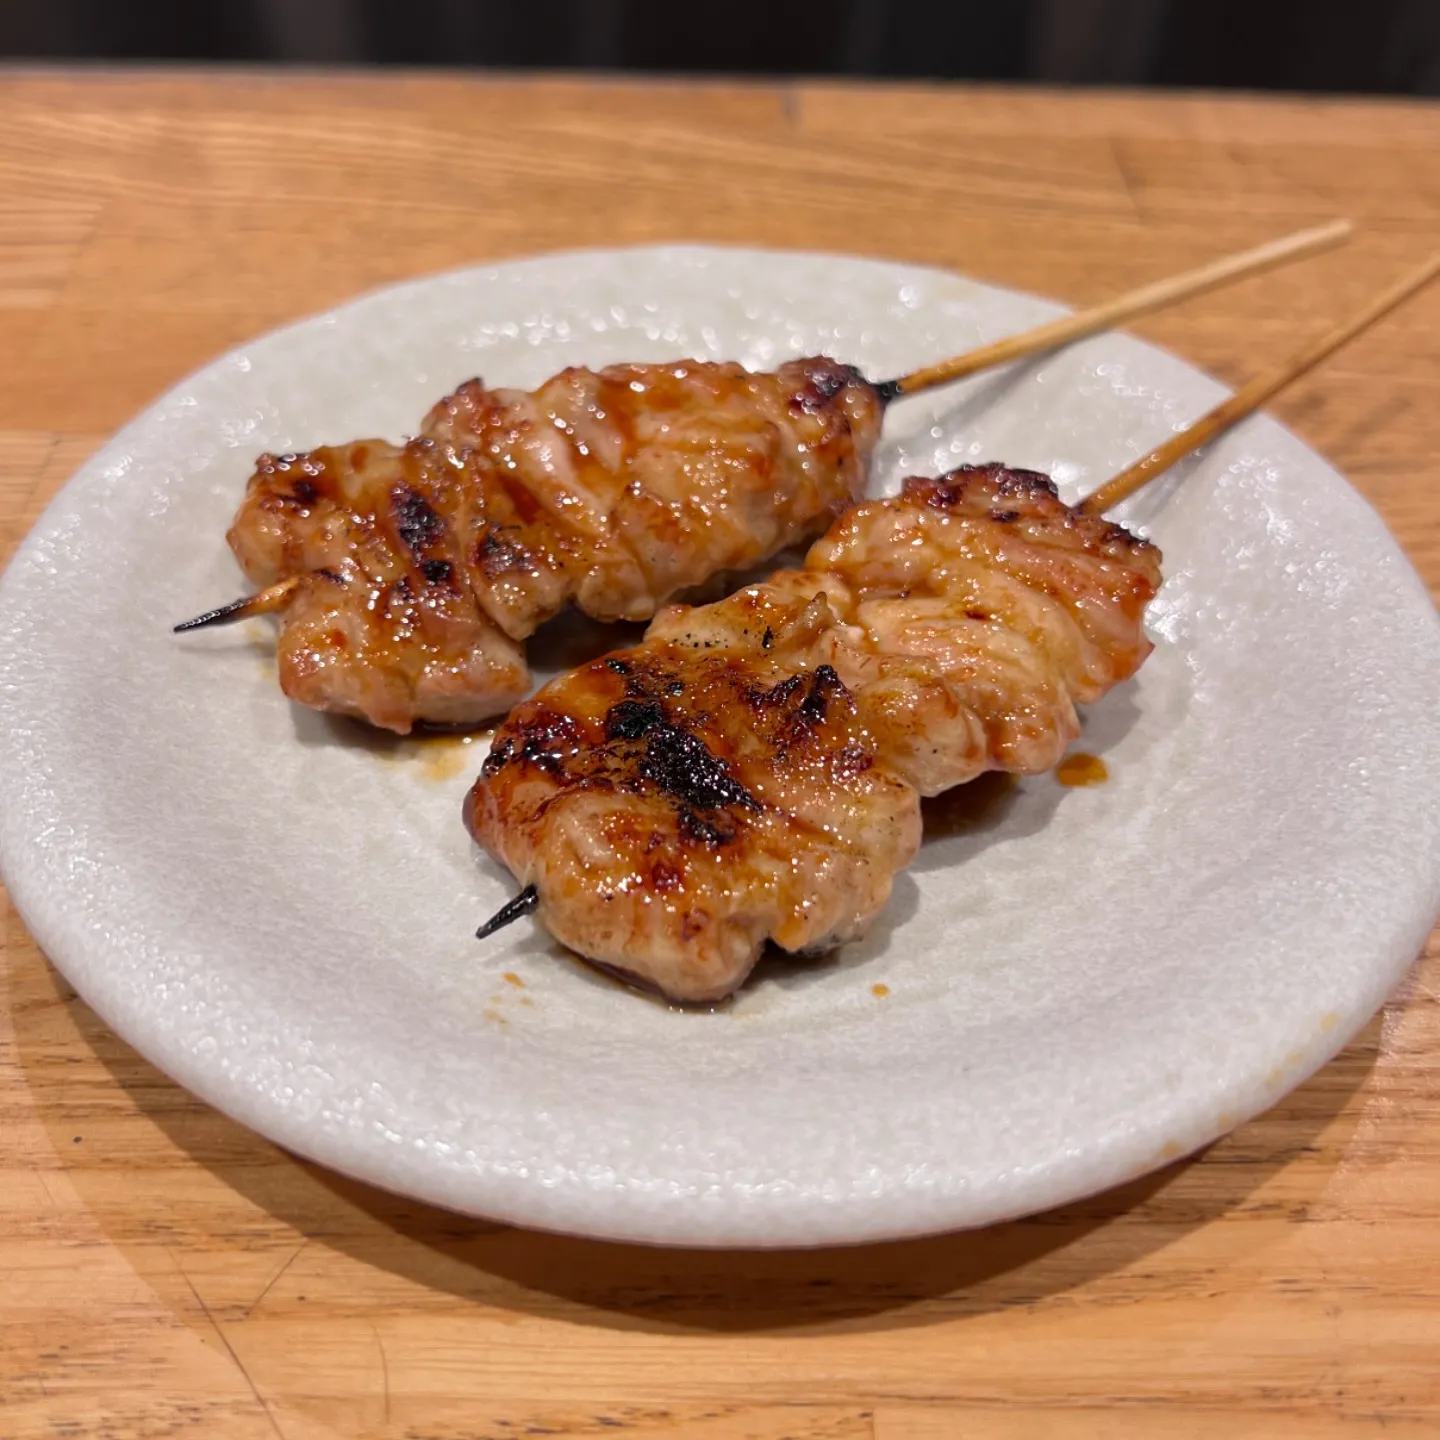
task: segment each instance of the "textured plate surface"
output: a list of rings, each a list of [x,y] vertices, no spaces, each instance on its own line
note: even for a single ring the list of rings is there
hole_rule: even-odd
[[[1053,316],[1056,306],[931,271],[827,256],[674,248],[558,256],[454,274],[390,289],[246,346],[181,385],[102,449],[54,501],[0,584],[0,860],[18,908],[44,948],[97,1010],[146,1056],[214,1104],[287,1146],[358,1176],[465,1211],[594,1235],[691,1244],[813,1244],[909,1234],[1009,1217],[1112,1184],[1207,1142],[1305,1077],[1365,1022],[1417,952],[1440,902],[1440,626],[1428,597],[1376,516],[1333,470],[1270,419],[1257,419],[1120,512],[1164,547],[1168,580],[1152,614],[1158,650],[1137,679],[1091,710],[1081,747],[1105,757],[1108,784],[1069,791],[1049,777],[975,789],[933,809],[930,838],[874,934],[825,963],[768,968],[726,1012],[674,1014],[580,970],[530,925],[478,946],[470,934],[511,887],[467,842],[458,807],[484,745],[373,742],[287,703],[275,686],[263,626],[174,638],[168,625],[242,588],[222,537],[256,453],[411,429],[434,398],[469,375],[529,386],[565,364],[704,355],[765,367],[789,355],[827,351],[880,378]],[[1219,387],[1172,357],[1124,336],[1105,336],[1046,360],[893,407],[874,487],[969,460],[998,459],[1051,472],[1073,496],[1215,402]]]

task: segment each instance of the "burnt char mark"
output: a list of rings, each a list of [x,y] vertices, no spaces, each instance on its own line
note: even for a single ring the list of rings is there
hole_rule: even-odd
[[[780,707],[788,703],[804,683],[802,673],[795,673],[782,680],[770,689],[753,693],[751,697],[753,703],[759,707]]]
[[[868,385],[869,383],[857,368],[822,357],[806,363],[806,380],[790,400],[790,409],[803,413],[815,414],[829,408],[831,404],[850,384]]]
[[[972,484],[988,484],[991,494],[985,498],[1012,502],[1020,508],[998,505],[988,510],[988,518],[999,523],[1012,523],[1028,510],[1040,520],[1056,519],[1084,535],[1087,546],[1113,544],[1135,552],[1151,548],[1150,543],[1111,521],[1086,515],[1063,502],[1053,481],[1043,473],[992,464],[961,466],[938,478],[910,477],[903,482],[901,499],[946,511],[964,502]]]
[[[823,399],[827,401],[839,394],[847,385],[856,381],[864,381],[859,371],[853,367],[832,362],[813,371],[810,378],[810,386]]]
[[[920,500],[934,508],[949,509],[960,503],[973,483],[989,482],[998,496],[1023,501],[1058,501],[1058,492],[1052,480],[1039,472],[1014,469],[995,463],[960,466],[938,478],[912,477],[906,479],[902,488],[902,498]]]
[[[904,480],[901,495],[903,500],[920,502],[934,509],[946,510],[952,508],[959,503],[963,495],[963,485],[947,485],[944,478],[911,477]]]
[[[680,838],[688,843],[719,846],[731,843],[736,837],[736,827],[732,819],[722,811],[704,819],[689,809],[681,809],[679,817],[678,826]]]
[[[482,776],[487,779],[492,778],[508,763],[514,752],[513,740],[507,737],[493,747],[482,764],[481,771]]]
[[[772,646],[774,637],[772,628],[767,626],[764,631],[761,640],[761,646],[763,650],[769,650]]]
[[[524,546],[505,538],[495,526],[489,526],[474,547],[474,564],[489,578],[495,578],[510,571],[531,569],[532,555]]]
[[[1050,499],[1059,499],[1058,489],[1051,478],[1043,473],[997,466],[995,470],[995,487],[998,494],[1019,499],[1031,499],[1040,496]]]
[[[323,578],[332,583],[343,586],[347,584],[346,579],[336,571],[326,568],[319,568],[311,572],[314,576]]]
[[[408,486],[397,486],[392,493],[392,510],[395,520],[397,533],[403,545],[418,559],[419,553],[442,537],[445,530],[444,521],[420,492]]]
[[[630,663],[622,659],[612,657],[607,659],[603,662],[612,673],[623,676],[627,675],[632,671]]]
[[[646,740],[646,749],[638,767],[640,775],[690,811],[710,811],[733,805],[759,811],[761,805],[729,772],[723,760],[710,751],[702,739],[668,720],[662,706],[654,700],[624,700],[613,706],[606,716],[606,735],[611,740]]]
[[[421,564],[420,569],[427,583],[434,585],[443,585],[450,586],[453,581],[453,567],[450,562],[442,560],[428,560]]]
[[[628,701],[655,701],[663,694],[673,696],[683,693],[683,687],[668,670],[655,664],[643,662],[638,667],[632,662],[624,662],[625,670],[616,672],[625,676],[624,694]]]
[[[750,702],[761,709],[788,707],[800,692],[804,692],[794,710],[795,718],[801,726],[808,728],[821,724],[827,716],[832,699],[849,693],[832,665],[822,664],[813,672],[797,672],[787,677],[768,690],[751,693]]]
[[[319,492],[317,488],[311,481],[302,478],[293,481],[291,498],[296,504],[307,507],[313,506],[319,498]]]
[[[808,691],[798,707],[798,714],[809,725],[818,725],[824,721],[832,698],[838,694],[847,693],[844,685],[834,668],[827,664],[821,664],[814,673]]]
[[[492,778],[509,763],[531,764],[551,776],[560,772],[567,757],[575,754],[582,744],[581,733],[573,717],[539,706],[512,724],[512,733],[499,740],[482,765],[483,778]]]
[[[699,737],[675,726],[664,724],[651,730],[647,738],[647,750],[640,770],[646,778],[692,810],[712,810],[732,805],[759,812],[760,804],[728,771],[723,760],[713,754]]]
[[[641,738],[654,728],[665,724],[664,711],[658,702],[634,699],[621,701],[611,708],[606,717],[606,735],[609,740],[621,739],[632,740]]]
[[[858,744],[849,744],[842,748],[836,758],[836,778],[850,778],[869,770],[875,762],[874,756]]]

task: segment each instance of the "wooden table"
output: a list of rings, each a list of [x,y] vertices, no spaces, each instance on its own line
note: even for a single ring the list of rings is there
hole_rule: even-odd
[[[916,1440],[950,1437],[1433,1436],[1440,1433],[1440,946],[1337,1062],[1204,1156],[1090,1201],[990,1231],[837,1253],[668,1253],[516,1232],[407,1202],[301,1164],[192,1099],[106,1031],[42,957],[10,911],[4,953],[10,1000],[0,1020],[0,1435],[485,1439],[554,1434]],[[1352,247],[1196,302],[1138,328],[1232,383],[1278,357],[1424,256],[1440,235],[1440,107],[984,90],[202,74],[42,74],[0,77],[0,542],[7,553],[91,447],[180,375],[240,339],[386,280],[553,247],[683,238],[831,248],[937,264],[1081,303],[1338,213],[1363,227]],[[1283,399],[1277,410],[1375,501],[1432,585],[1440,581],[1440,290],[1406,308]]]

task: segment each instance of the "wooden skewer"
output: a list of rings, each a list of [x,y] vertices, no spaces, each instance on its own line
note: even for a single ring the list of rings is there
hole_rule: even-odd
[[[240,598],[175,625],[172,632],[177,633],[212,625],[231,623],[240,619],[272,612],[283,607],[300,582],[300,576],[292,576],[252,595]]]
[[[911,395],[1020,358],[1050,350],[1129,321],[1162,308],[1293,259],[1303,258],[1346,242],[1353,231],[1349,221],[1340,219],[1318,227],[1303,230],[1244,252],[1216,260],[1197,269],[1150,284],[1099,305],[918,370],[875,387],[886,400]]]
[[[1077,506],[1082,513],[1099,514],[1111,509],[1182,458],[1245,419],[1288,384],[1297,379],[1440,275],[1440,251],[1426,262],[1379,295],[1352,318],[1311,343],[1273,369],[1254,378],[1218,406],[1097,489]]]

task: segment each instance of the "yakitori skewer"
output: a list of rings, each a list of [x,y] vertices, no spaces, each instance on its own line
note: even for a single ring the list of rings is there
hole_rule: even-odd
[[[228,539],[257,592],[176,626],[188,630],[263,613],[281,614],[278,664],[284,693],[315,708],[350,714],[403,733],[417,723],[468,723],[506,709],[530,688],[522,642],[541,624],[571,602],[598,620],[646,620],[670,597],[719,573],[741,570],[815,534],[862,492],[887,403],[991,365],[1039,352],[1345,239],[1349,224],[1336,222],[1224,259],[1011,339],[877,385],[846,365],[822,357],[793,361],[766,375],[736,365],[694,361],[564,371],[534,392],[488,389],[474,380],[434,407],[418,438],[401,447],[376,440],[260,460]]]
[[[998,465],[964,467],[938,479],[910,478],[898,497],[855,505],[810,549],[805,570],[784,572],[713,605],[662,611],[639,646],[603,657],[552,682],[507,718],[465,803],[470,831],[525,887],[478,932],[483,936],[533,910],[554,937],[593,963],[681,1002],[716,1001],[742,985],[767,941],[793,952],[821,950],[863,934],[888,899],[894,875],[913,859],[921,837],[920,800],[993,769],[1031,775],[1053,768],[1079,730],[1076,709],[1133,675],[1150,652],[1143,616],[1161,581],[1159,550],[1097,514],[1253,411],[1274,393],[1440,273],[1439,255],[1330,334],[1256,381],[1086,500],[1066,506],[1047,477]]]

